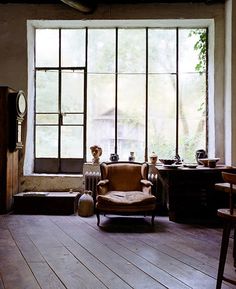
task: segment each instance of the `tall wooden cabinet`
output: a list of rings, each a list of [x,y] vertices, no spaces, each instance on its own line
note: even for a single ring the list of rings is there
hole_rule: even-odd
[[[21,146],[21,141],[20,137],[21,133],[21,125],[26,109],[26,104],[24,95],[22,97],[20,92],[12,89],[6,86],[0,86],[0,213],[5,213],[11,210],[13,203],[13,197],[18,191],[18,150]]]

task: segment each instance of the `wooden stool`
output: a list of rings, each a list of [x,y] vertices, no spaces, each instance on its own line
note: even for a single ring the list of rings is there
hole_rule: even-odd
[[[236,183],[236,174],[222,172],[222,176],[224,181],[230,184],[229,197],[229,208],[227,209],[218,209],[217,211],[217,215],[221,218],[223,219],[224,223],[222,239],[221,246],[220,257],[218,271],[216,289],[220,289],[222,285],[223,280],[231,284],[232,284],[236,285],[236,280],[229,279],[224,276],[224,271],[227,254],[228,247],[231,228],[234,228],[234,245],[233,249],[234,265],[235,267],[236,253],[236,236],[235,232],[236,232],[235,228],[236,224],[236,209],[234,209],[233,204],[233,187]]]

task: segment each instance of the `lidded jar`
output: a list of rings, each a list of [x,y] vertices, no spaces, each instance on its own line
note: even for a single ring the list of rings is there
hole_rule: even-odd
[[[83,195],[79,198],[78,205],[78,215],[84,217],[92,216],[94,213],[94,201],[92,195],[91,197],[92,191],[88,191],[86,190]]]
[[[134,162],[135,160],[134,152],[130,152],[129,158],[128,158],[130,162]]]
[[[149,157],[150,161],[151,164],[156,165],[158,156],[157,155],[155,152],[152,152]]]

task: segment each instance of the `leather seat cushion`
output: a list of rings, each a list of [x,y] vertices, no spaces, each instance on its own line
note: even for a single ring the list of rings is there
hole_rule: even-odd
[[[102,208],[111,209],[115,207],[120,208],[120,206],[126,209],[130,208],[135,209],[136,205],[137,206],[136,210],[140,210],[140,206],[146,207],[151,206],[151,207],[155,207],[156,201],[156,197],[153,195],[144,192],[138,191],[111,191],[104,195],[98,195],[97,198],[97,203],[96,205],[98,209]]]

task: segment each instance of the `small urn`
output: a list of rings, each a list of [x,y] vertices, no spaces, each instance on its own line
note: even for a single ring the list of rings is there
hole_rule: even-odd
[[[134,152],[130,152],[129,158],[128,159],[130,162],[134,162],[135,160]]]
[[[158,157],[156,153],[154,152],[152,152],[149,157],[150,161],[151,164],[156,165]]]
[[[110,154],[110,161],[113,162],[117,162],[119,159],[119,155],[115,153],[111,153],[113,154]]]

